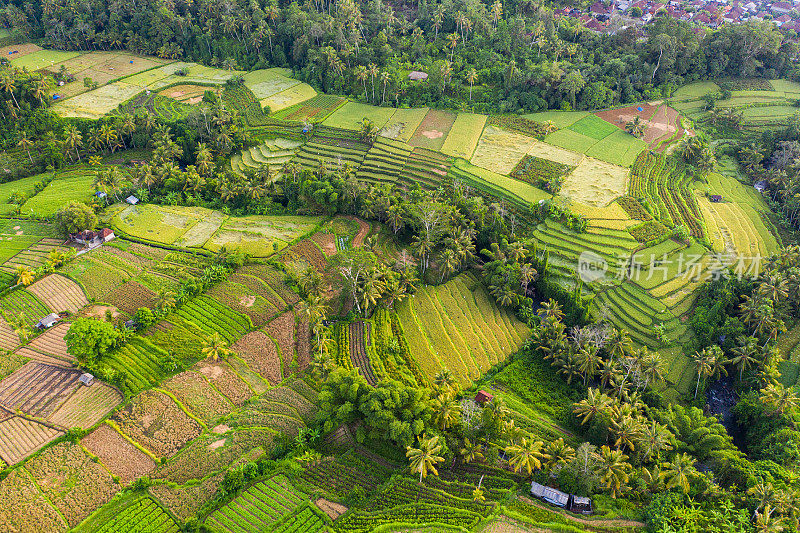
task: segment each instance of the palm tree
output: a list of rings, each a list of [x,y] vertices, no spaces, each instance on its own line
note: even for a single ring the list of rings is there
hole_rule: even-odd
[[[573,405],[573,413],[579,417],[583,417],[580,425],[584,425],[589,422],[594,420],[599,413],[608,413],[613,400],[607,395],[598,389],[594,388],[589,388],[587,398]]]
[[[603,445],[601,448],[598,460],[598,469],[601,479],[606,489],[611,491],[612,498],[616,498],[629,480],[629,474],[632,467],[627,461],[628,457],[620,450],[612,450],[607,446]]]
[[[26,130],[22,130],[19,135],[17,145],[25,150],[27,154],[32,165],[33,163],[32,157],[30,153],[30,149],[34,144],[30,138]]]
[[[459,36],[458,33],[452,33],[447,36],[448,46],[451,50],[450,61],[452,64],[454,51],[456,47],[459,40]]]
[[[34,282],[35,277],[35,273],[27,268],[28,267],[20,266],[16,268],[16,283],[25,286],[27,286]]]
[[[580,370],[583,374],[585,387],[589,378],[596,375],[600,367],[602,360],[598,354],[598,350],[597,346],[587,345],[579,348],[577,355]]]
[[[441,451],[442,447],[438,442],[440,436],[434,436],[430,437],[422,436],[418,441],[419,448],[407,446],[406,450],[406,455],[409,461],[409,467],[413,473],[419,473],[419,483],[422,483],[423,478],[426,478],[429,473],[438,476],[438,472],[435,465],[445,460],[437,454]]]
[[[201,353],[206,358],[211,357],[212,360],[216,362],[220,357],[226,357],[230,354],[226,341],[222,338],[218,332],[215,332],[207,338],[203,343]]]
[[[446,394],[434,398],[431,403],[434,413],[434,420],[437,426],[441,431],[445,431],[457,423],[460,416],[460,404],[453,398]]]
[[[635,451],[635,444],[641,435],[639,422],[634,417],[623,414],[612,421],[611,431],[617,437],[614,444],[617,449],[627,448],[631,451]]]
[[[483,448],[481,444],[476,441],[474,442],[467,438],[465,438],[463,446],[459,452],[464,462],[468,464],[477,461],[481,461],[484,457],[482,452]]]
[[[449,369],[445,368],[437,373],[434,378],[434,384],[438,389],[445,390],[449,392],[455,392],[457,388],[458,384],[457,380]]]
[[[0,81],[2,83],[2,87],[4,91],[10,93],[15,104],[19,110],[19,105],[16,99],[14,92],[16,88],[16,81],[12,75],[8,72],[4,72]]]
[[[548,473],[552,473],[557,468],[572,461],[575,457],[575,452],[573,448],[565,443],[564,438],[559,438],[553,441],[552,441],[546,446],[544,455],[545,461],[545,467]]]
[[[687,495],[690,488],[690,479],[696,472],[694,466],[695,461],[688,453],[681,453],[675,455],[672,461],[663,465],[664,469],[662,473],[662,476],[666,482],[667,489],[676,488],[680,488]]]
[[[647,424],[643,424],[641,428],[639,452],[640,457],[647,461],[657,459],[662,450],[668,450],[672,448],[670,441],[672,434],[666,427],[654,420]]]
[[[761,391],[761,400],[772,408],[775,414],[779,414],[783,415],[796,409],[800,403],[800,398],[794,392],[792,388],[785,387],[780,383],[769,385]]]
[[[769,504],[764,507],[764,512],[756,512],[756,521],[755,525],[756,529],[759,533],[782,533],[785,529],[784,525],[784,520],[782,517],[774,518],[773,514],[775,510]]]
[[[473,86],[477,78],[477,73],[474,68],[470,68],[467,72],[465,76],[466,81],[470,84],[469,99],[471,103]]]
[[[79,161],[81,160],[79,150],[82,145],[82,140],[83,138],[79,130],[73,124],[68,124],[65,129],[64,134],[64,144],[71,153],[73,150]]]
[[[711,363],[714,356],[712,353],[712,348],[721,349],[715,345],[713,347],[704,349],[695,353],[693,357],[696,367],[697,377],[696,388],[694,396],[696,398],[699,388],[700,379],[706,380],[704,379],[711,375],[712,370]]]
[[[530,476],[534,470],[541,468],[542,464],[541,461],[546,457],[542,451],[543,445],[543,441],[535,441],[531,438],[523,438],[519,443],[508,445],[505,450],[507,455],[510,457],[509,464],[517,473],[524,468],[529,476]]]
[[[645,124],[641,120],[640,116],[636,116],[633,120],[628,122],[625,127],[626,131],[635,137],[639,138],[643,136],[645,132]]]

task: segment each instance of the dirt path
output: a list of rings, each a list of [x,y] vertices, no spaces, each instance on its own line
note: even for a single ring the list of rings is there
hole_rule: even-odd
[[[643,528],[647,525],[643,522],[621,519],[597,519],[593,520],[585,519],[573,516],[562,510],[553,507],[547,506],[541,503],[526,497],[520,497],[520,500],[530,505],[552,512],[556,513],[572,521],[583,525],[594,526],[599,526],[633,528]]]
[[[370,225],[366,222],[356,217],[350,216],[346,216],[347,219],[355,221],[358,225],[359,229],[356,235],[353,240],[352,245],[353,248],[358,248],[362,246],[364,241],[370,230]]]

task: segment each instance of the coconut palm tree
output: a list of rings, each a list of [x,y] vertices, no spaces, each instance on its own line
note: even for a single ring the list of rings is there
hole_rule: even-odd
[[[464,441],[464,445],[460,448],[459,452],[464,462],[468,464],[477,461],[483,460],[484,456],[482,452],[483,448],[479,442],[475,441],[474,442],[467,438]]]
[[[757,362],[755,356],[758,350],[758,340],[754,337],[745,337],[743,336],[738,339],[738,346],[732,349],[733,355],[729,362],[739,370],[739,379],[741,380],[744,372],[752,365]]]
[[[506,453],[509,457],[509,465],[517,472],[524,469],[530,477],[534,470],[541,468],[545,455],[542,450],[543,446],[543,441],[534,441],[531,437],[524,438],[518,443],[509,445],[505,449]]]
[[[756,529],[759,533],[782,533],[785,529],[783,517],[775,517],[773,516],[775,509],[769,504],[764,507],[763,512],[756,512],[756,521],[755,525]]]
[[[413,473],[419,473],[419,483],[430,474],[438,476],[438,472],[435,465],[444,461],[441,456],[437,455],[442,449],[442,445],[438,443],[439,436],[428,437],[424,435],[418,440],[418,448],[407,446],[406,455],[409,461],[409,467]]]
[[[578,417],[583,417],[580,425],[584,425],[594,420],[597,415],[609,412],[613,400],[607,395],[598,389],[594,388],[589,388],[587,398],[573,405],[573,413]]]
[[[575,457],[575,450],[570,446],[566,444],[563,438],[559,438],[553,441],[552,441],[546,446],[544,455],[546,471],[550,474],[556,469],[572,461]]]
[[[438,396],[432,400],[431,405],[434,414],[433,415],[434,422],[441,431],[445,431],[457,423],[460,417],[460,404],[448,394],[444,394]]]
[[[470,84],[469,97],[470,103],[472,98],[472,92],[474,84],[477,79],[477,73],[474,68],[470,68],[467,72],[465,76],[466,81]]]
[[[30,149],[34,144],[30,138],[26,130],[22,130],[19,135],[17,145],[25,150],[27,154],[32,165],[33,165],[32,157],[30,153]]]
[[[635,137],[639,138],[643,136],[645,132],[646,126],[641,120],[640,116],[636,116],[633,120],[628,122],[625,127],[627,132]]]
[[[780,383],[774,383],[769,385],[761,391],[761,400],[772,408],[774,413],[783,415],[796,409],[800,403],[800,398],[794,392],[792,388],[788,388]]]
[[[680,488],[687,495],[690,488],[690,480],[696,473],[694,466],[695,461],[688,453],[681,453],[675,455],[672,461],[664,464],[662,475],[666,483],[667,489],[676,488]]]
[[[16,268],[15,277],[16,275],[16,283],[25,286],[27,286],[34,282],[35,277],[35,273],[27,268],[28,267],[20,266]]]
[[[711,348],[707,348],[695,353],[693,357],[696,367],[697,377],[696,388],[694,396],[696,398],[699,388],[699,384],[701,380],[706,378],[711,375],[711,362],[713,357],[712,348],[720,348],[715,345]]]
[[[207,338],[202,344],[201,354],[206,358],[210,357],[213,361],[217,361],[221,357],[227,357],[230,353],[226,341],[222,338],[218,332],[215,332]]]
[[[630,474],[632,467],[627,461],[629,457],[620,450],[611,450],[607,445],[601,447],[598,459],[598,473],[606,489],[611,491],[612,498],[616,498],[625,487],[629,480]]]
[[[65,146],[70,152],[70,157],[72,160],[72,152],[74,152],[80,162],[81,159],[79,149],[82,145],[82,141],[83,137],[79,130],[73,124],[68,124],[64,131],[64,140]]]

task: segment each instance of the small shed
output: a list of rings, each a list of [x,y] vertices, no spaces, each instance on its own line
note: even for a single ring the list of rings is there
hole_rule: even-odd
[[[710,195],[710,197],[709,197],[711,202],[718,203],[722,201],[723,197],[720,195]]]
[[[132,195],[125,199],[126,202],[131,205],[135,205],[138,204],[139,200],[138,198]]]
[[[55,313],[51,313],[40,319],[36,326],[37,329],[49,329],[60,321],[59,315]]]
[[[591,499],[588,497],[584,497],[572,495],[570,504],[568,510],[574,513],[586,515],[589,515],[593,513]]]
[[[418,71],[411,71],[408,76],[409,80],[414,81],[424,81],[428,79],[428,75],[426,72]]]
[[[476,395],[474,401],[478,404],[482,406],[493,399],[493,395],[485,391],[481,390]]]
[[[93,383],[94,377],[92,374],[88,373],[83,373],[79,378],[79,382],[86,386],[91,386]]]
[[[759,180],[754,184],[754,188],[759,192],[763,192],[767,189],[767,185],[768,185],[766,180]]]
[[[103,191],[96,191],[95,194],[96,197],[102,199],[103,199],[107,197],[107,193]]]
[[[563,508],[567,507],[569,500],[569,496],[568,494],[535,482],[532,482],[530,494],[550,504]]]

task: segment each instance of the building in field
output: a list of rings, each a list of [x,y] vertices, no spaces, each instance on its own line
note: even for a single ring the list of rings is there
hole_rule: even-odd
[[[475,403],[482,406],[489,402],[493,399],[493,395],[485,391],[481,390],[476,395],[474,399]]]
[[[35,327],[40,330],[49,329],[60,321],[60,316],[55,313],[51,313],[39,320]]]
[[[71,234],[69,236],[72,241],[81,244],[91,247],[99,246],[101,244],[109,241],[115,238],[114,232],[109,228],[104,228],[101,230],[96,232],[91,230],[84,230],[80,232]]]
[[[533,496],[546,502],[558,507],[565,508],[567,507],[570,499],[570,495],[553,488],[534,482],[532,482],[530,491]]]
[[[571,499],[568,508],[569,511],[577,514],[590,515],[593,513],[592,504],[590,497],[584,497],[573,495],[571,495]]]

